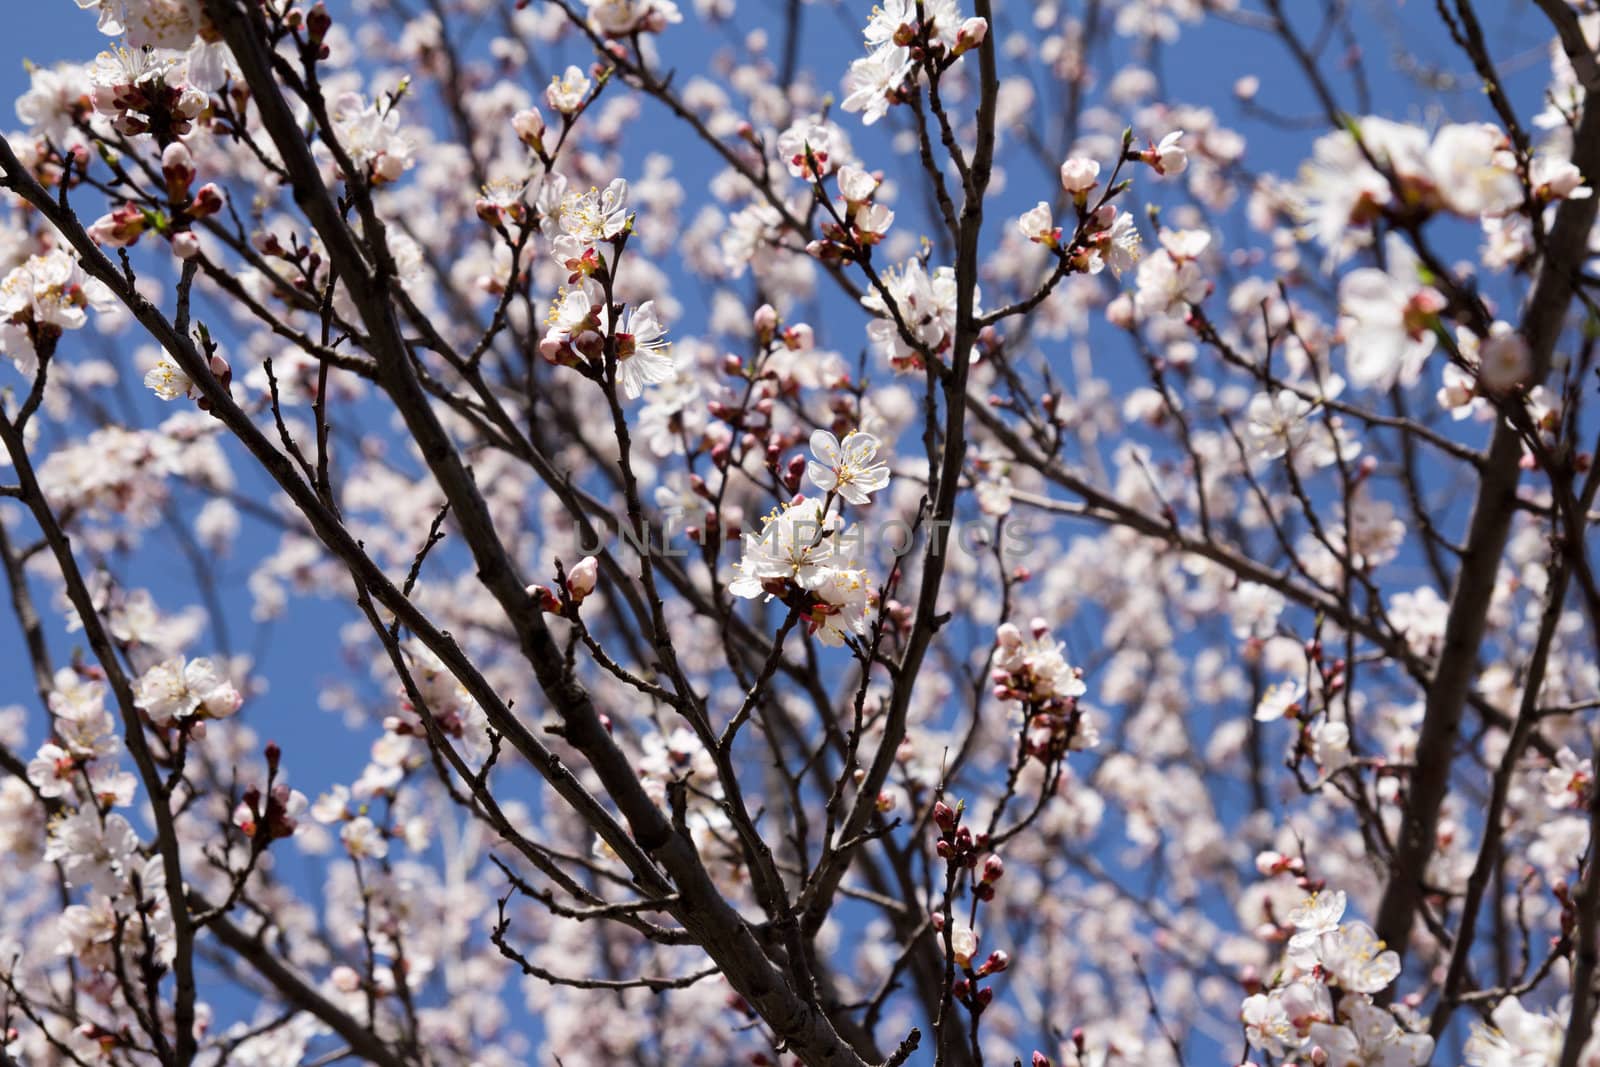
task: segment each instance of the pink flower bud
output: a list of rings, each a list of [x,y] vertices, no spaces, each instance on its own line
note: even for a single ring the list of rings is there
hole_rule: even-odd
[[[530,108],[518,111],[512,118],[512,126],[520,141],[526,145],[537,150],[542,147],[543,135],[546,128],[545,120],[537,108]]]
[[[1099,163],[1091,159],[1074,157],[1067,160],[1060,166],[1060,180],[1064,190],[1076,196],[1086,193],[1098,183]]]
[[[213,183],[207,183],[196,192],[187,212],[194,219],[205,218],[220,212],[225,202],[225,196],[220,187]]]
[[[779,321],[776,309],[770,304],[763,304],[754,313],[752,322],[758,337],[763,344],[769,343],[776,332]]]
[[[595,556],[586,556],[568,572],[567,588],[573,602],[580,603],[596,588],[598,574],[598,564]]]
[[[560,602],[553,592],[545,586],[535,584],[527,586],[525,591],[541,611],[548,613],[560,613]]]

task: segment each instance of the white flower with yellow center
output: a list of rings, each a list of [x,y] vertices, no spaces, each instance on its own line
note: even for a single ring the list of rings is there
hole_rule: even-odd
[[[812,484],[824,492],[833,492],[848,503],[860,506],[869,503],[870,494],[887,486],[890,476],[889,466],[875,461],[881,443],[875,435],[858,431],[848,433],[842,442],[827,430],[819,429],[811,434],[810,445],[816,458],[807,463],[807,475]]]

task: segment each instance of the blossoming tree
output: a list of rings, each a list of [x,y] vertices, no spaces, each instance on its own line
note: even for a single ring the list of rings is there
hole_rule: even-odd
[[[91,54],[34,66],[0,150],[0,552],[8,591],[0,736],[0,1054],[3,1064],[921,1064],[1596,1067],[1600,936],[1596,507],[1600,312],[1592,177],[1600,173],[1600,15],[1589,0],[1360,5],[1343,0],[883,0],[882,5],[718,0],[77,0]],[[1170,83],[1171,61],[1210,48],[1260,67],[1206,75],[1192,101]],[[1418,46],[1376,93],[1371,56]]]

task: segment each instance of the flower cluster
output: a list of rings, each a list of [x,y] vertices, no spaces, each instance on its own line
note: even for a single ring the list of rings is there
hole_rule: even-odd
[[[29,258],[0,279],[0,348],[25,374],[31,374],[37,353],[52,347],[65,331],[81,329],[88,321],[87,309],[108,310],[115,304],[110,291],[97,279],[89,278],[76,258],[59,248]]]
[[[852,62],[845,80],[845,96],[841,105],[846,112],[861,112],[865,124],[871,125],[883,117],[889,107],[906,99],[909,85],[916,80],[921,64],[931,63],[936,72],[985,40],[989,27],[984,18],[963,18],[955,0],[888,0],[875,7],[864,31],[869,54]]]
[[[559,209],[545,223],[554,258],[568,272],[568,284],[552,303],[546,320],[547,330],[539,345],[541,355],[551,363],[579,368],[598,381],[613,373],[625,396],[636,400],[647,386],[667,382],[676,371],[655,302],[647,300],[626,309],[612,303],[611,291],[622,250],[631,230],[632,218],[627,209],[628,185],[619,178],[603,189],[565,195],[559,200]],[[613,250],[609,261],[603,253],[604,247]]]
[[[882,278],[899,315],[898,321],[876,289],[868,291],[861,299],[862,304],[877,317],[867,326],[867,333],[876,350],[898,371],[909,371],[922,367],[925,353],[937,357],[948,350],[954,341],[957,305],[957,287],[953,267],[939,266],[930,275],[919,259],[911,259],[902,268],[885,270]],[[979,313],[979,295],[974,291],[974,314]]]
[[[1081,669],[1071,666],[1063,656],[1064,644],[1053,639],[1048,622],[1041,617],[1030,621],[1028,635],[1011,622],[998,627],[991,676],[994,697],[1020,708],[1025,725],[1028,755],[1046,764],[1060,759],[1068,752],[1093,748],[1099,737],[1078,706],[1078,699],[1087,692]]]
[[[876,460],[881,444],[875,436],[857,431],[846,434],[842,442],[830,432],[818,429],[811,437],[813,458],[804,464],[807,479],[826,496],[821,500],[799,496],[764,516],[760,533],[746,533],[736,575],[727,588],[733,595],[745,598],[782,598],[805,622],[808,630],[826,645],[841,645],[851,638],[865,636],[878,598],[866,569],[849,552],[863,543],[860,530],[845,527],[836,503],[863,506],[890,482],[889,468]]]
[[[1303,1055],[1312,1061],[1338,1067],[1378,1063],[1400,1067],[1420,1067],[1430,1060],[1434,1044],[1432,1037],[1408,1031],[1395,1016],[1369,999],[1387,987],[1400,972],[1398,954],[1386,948],[1367,925],[1358,921],[1342,922],[1347,900],[1343,891],[1315,892],[1291,909],[1285,918],[1290,931],[1283,962],[1270,989],[1246,997],[1241,1012],[1249,1045],[1276,1057]]]

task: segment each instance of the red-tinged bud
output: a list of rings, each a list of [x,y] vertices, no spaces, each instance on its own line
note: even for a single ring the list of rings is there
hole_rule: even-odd
[[[311,9],[306,18],[306,27],[311,43],[320,45],[331,27],[332,19],[324,4],[320,0]]]
[[[955,45],[951,55],[959,56],[965,52],[980,45],[987,36],[989,27],[987,20],[981,17],[971,17],[964,20],[958,30]]]
[[[598,360],[603,353],[605,341],[603,336],[595,330],[585,330],[572,339],[571,344],[580,354],[592,361]]]
[[[992,885],[981,882],[973,888],[974,896],[980,901],[985,902],[989,902],[993,900],[995,896],[995,891]],[[968,866],[971,865],[969,860]]]
[[[956,999],[963,1003],[967,1003],[970,987],[969,982],[964,978],[957,978],[952,986],[952,992]]]
[[[1052,1061],[1042,1052],[1035,1050],[1032,1055],[1031,1060],[1031,1067],[1053,1067]]]
[[[942,832],[947,834],[953,832],[959,821],[959,814],[943,801],[939,800],[934,803],[933,816],[936,824]]]
[[[231,366],[227,360],[219,354],[213,353],[208,360],[209,369],[218,382],[226,389],[230,386],[232,374]]]
[[[173,142],[164,149],[161,162],[163,178],[170,196],[176,201],[186,198],[189,187],[196,175],[191,153],[182,142]]]
[[[1086,1036],[1083,1027],[1075,1027],[1071,1033],[1071,1037],[1074,1047],[1080,1058],[1086,1052]]]
[[[937,856],[942,859],[948,860],[952,855],[954,850],[949,841],[942,838],[936,842],[935,848]]]
[[[221,211],[225,201],[224,192],[214,183],[207,183],[196,192],[187,212],[191,218],[199,219],[211,216]]]
[[[721,364],[721,369],[724,374],[731,376],[744,376],[744,366],[738,355],[728,354],[723,357]]]
[[[550,334],[541,339],[539,346],[540,355],[548,362],[554,365],[570,365],[575,362],[576,356],[565,338],[557,335]]]
[[[726,442],[720,442],[715,445],[711,451],[711,458],[714,464],[720,468],[725,468],[728,463],[730,455],[730,448]]]
[[[547,613],[559,613],[561,609],[560,602],[552,590],[542,585],[535,584],[527,586],[526,593],[540,610]]]
[[[886,814],[894,810],[897,802],[894,794],[889,792],[880,792],[877,797],[876,802],[876,809],[882,814]]]
[[[100,245],[118,248],[130,246],[137,242],[146,227],[147,220],[144,211],[132,203],[120,205],[111,212],[95,221],[88,229],[90,237]]]
[[[990,883],[998,882],[1004,874],[1004,864],[999,854],[990,854],[983,862],[981,879],[985,882]]]
[[[804,456],[797,455],[790,458],[785,471],[784,480],[785,487],[792,493],[799,490],[800,483],[808,464]]]
[[[200,252],[200,244],[198,236],[191,231],[185,230],[173,235],[171,242],[171,248],[175,256],[181,260],[191,259]]]
[[[268,768],[269,777],[275,776],[278,770],[281,758],[281,747],[275,742],[269,742],[264,748],[264,755]]]
[[[992,987],[985,986],[978,989],[976,995],[976,1005],[978,1012],[986,1009],[993,999],[993,992]]]

